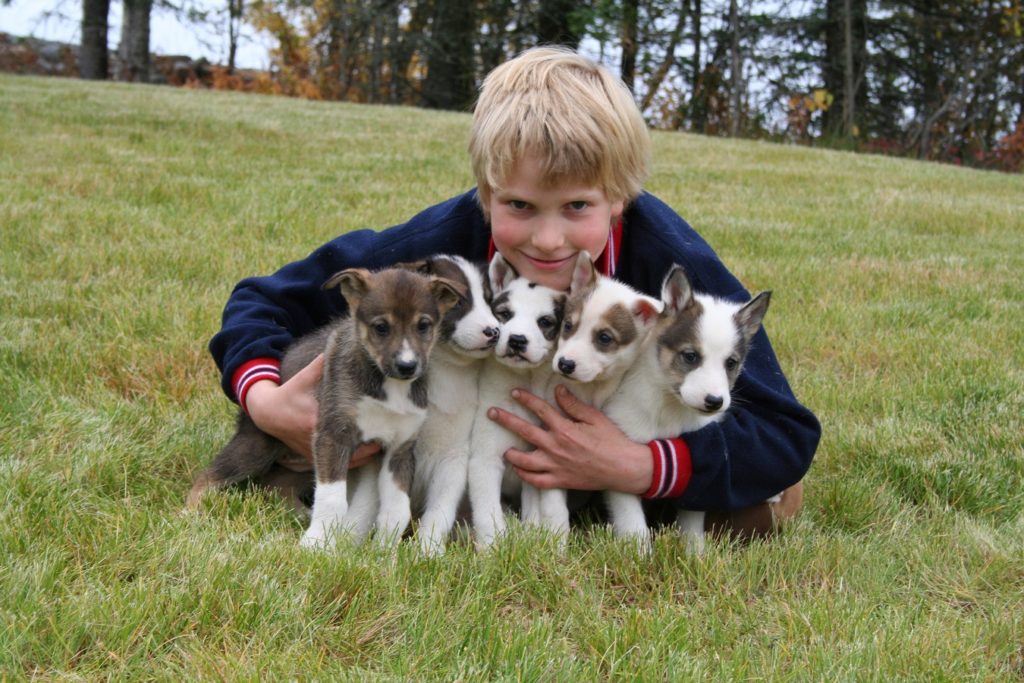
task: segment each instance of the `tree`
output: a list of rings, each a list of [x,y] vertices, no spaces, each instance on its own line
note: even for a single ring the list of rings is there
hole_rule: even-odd
[[[108,19],[110,0],[83,0],[83,12],[79,61],[79,71],[82,79],[106,80],[109,76],[108,37]]]
[[[150,18],[152,7],[152,0],[123,0],[123,12],[121,38],[118,52],[120,63],[118,78],[124,81],[149,82],[150,60],[149,48],[150,40]]]
[[[435,9],[426,55],[427,73],[423,85],[422,95],[425,106],[432,108],[468,111],[474,99],[474,53],[475,21],[471,6],[457,0],[435,0]]]

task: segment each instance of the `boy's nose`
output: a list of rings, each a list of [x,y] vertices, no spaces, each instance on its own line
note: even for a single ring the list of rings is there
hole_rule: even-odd
[[[552,252],[556,251],[562,247],[564,242],[564,232],[556,218],[544,218],[539,220],[531,237],[531,243],[536,249],[546,252]]]

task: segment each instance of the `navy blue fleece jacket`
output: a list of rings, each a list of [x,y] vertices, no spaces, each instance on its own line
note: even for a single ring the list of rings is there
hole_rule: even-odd
[[[347,233],[324,245],[303,260],[289,264],[272,275],[245,279],[236,286],[225,308],[222,329],[211,339],[210,350],[222,373],[224,390],[232,400],[244,402],[244,393],[255,379],[275,379],[277,363],[290,342],[345,311],[344,299],[336,292],[322,292],[321,285],[333,274],[350,266],[375,269],[436,254],[458,254],[475,261],[485,261],[490,243],[490,231],[478,203],[474,190],[422,211],[406,223],[378,232],[363,230]],[[801,480],[809,467],[820,437],[821,427],[814,415],[794,398],[763,329],[757,335],[733,392],[736,400],[723,420],[669,443],[651,444],[656,473],[649,496],[670,497],[680,508],[709,510],[734,509],[758,503]],[[644,193],[630,204],[625,211],[615,277],[652,296],[659,297],[662,281],[673,262],[684,266],[696,290],[741,302],[751,297],[701,237],[681,217],[654,196]],[[659,454],[672,450],[671,460],[658,463]],[[666,468],[670,468],[673,479],[665,482]]]

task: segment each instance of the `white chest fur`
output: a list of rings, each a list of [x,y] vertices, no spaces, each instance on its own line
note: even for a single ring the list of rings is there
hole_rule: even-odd
[[[385,448],[403,443],[414,437],[426,417],[426,409],[416,406],[410,395],[410,383],[388,378],[383,385],[384,400],[367,396],[360,399],[356,406],[357,422],[362,434],[362,441],[379,440]]]

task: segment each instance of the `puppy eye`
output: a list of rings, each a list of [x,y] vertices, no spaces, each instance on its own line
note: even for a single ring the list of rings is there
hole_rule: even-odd
[[[597,334],[596,340],[599,346],[604,347],[608,347],[615,341],[612,335],[606,331],[602,331]]]
[[[700,361],[700,357],[698,353],[694,351],[690,350],[685,350],[680,353],[680,356],[687,365],[696,365]]]
[[[540,329],[545,331],[550,329],[555,326],[556,322],[551,316],[543,316],[538,318],[537,322]]]
[[[564,323],[563,329],[565,333],[571,333],[573,329],[573,324],[571,321],[567,320]]]
[[[495,316],[500,322],[505,323],[512,319],[513,315],[511,311],[507,309],[499,309],[494,312]]]
[[[432,326],[432,321],[428,318],[421,318],[417,324],[417,331],[421,334],[426,334],[431,330]]]
[[[378,321],[371,326],[375,334],[379,337],[383,337],[387,336],[390,330],[390,327],[388,323],[384,321]]]
[[[725,368],[730,372],[736,369],[739,364],[738,360],[730,356],[725,362]]]

